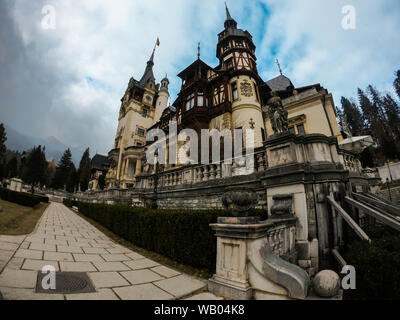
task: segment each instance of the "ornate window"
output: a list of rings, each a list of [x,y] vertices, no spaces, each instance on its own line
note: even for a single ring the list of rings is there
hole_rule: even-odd
[[[148,110],[147,109],[143,109],[142,112],[141,116],[142,114],[142,117],[147,118]]]
[[[234,101],[238,99],[238,94],[237,83],[235,82],[234,81],[231,85],[233,99]]]
[[[141,128],[138,128],[137,130],[137,134],[140,136],[145,136],[145,129]]]
[[[187,98],[186,103],[186,111],[187,111],[193,108],[194,106],[194,93],[190,94]]]
[[[204,106],[204,97],[203,90],[199,89],[197,93],[197,106],[201,107]]]
[[[243,44],[243,42],[241,41],[236,41],[235,43],[236,47],[244,47]]]
[[[300,124],[298,125],[297,126],[297,130],[298,134],[305,134],[305,131],[304,124]]]

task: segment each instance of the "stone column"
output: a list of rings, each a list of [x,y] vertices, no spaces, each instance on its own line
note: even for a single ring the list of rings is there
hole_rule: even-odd
[[[136,175],[137,175],[141,173],[141,159],[137,159],[136,162],[135,176]]]

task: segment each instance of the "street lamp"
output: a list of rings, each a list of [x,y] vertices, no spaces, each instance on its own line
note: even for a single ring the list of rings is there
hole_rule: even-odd
[[[386,179],[388,188],[390,201],[392,202],[392,200],[391,191],[389,183],[389,178],[387,177]],[[390,182],[393,182],[393,180],[389,164],[389,161],[386,161],[386,163],[390,177]]]
[[[155,164],[155,171],[154,182],[154,186],[152,202],[152,209],[157,209],[158,207],[157,202],[157,198],[158,180],[159,167],[158,158],[158,150],[157,148],[154,154]]]

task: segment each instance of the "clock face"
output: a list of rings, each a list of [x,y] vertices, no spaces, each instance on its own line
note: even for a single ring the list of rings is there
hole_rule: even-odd
[[[145,99],[146,97],[146,100],[150,102],[152,99],[153,98],[149,95],[146,95]]]

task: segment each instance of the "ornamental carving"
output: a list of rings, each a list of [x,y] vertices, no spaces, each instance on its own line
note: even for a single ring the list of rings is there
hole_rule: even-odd
[[[244,80],[244,81],[240,83],[241,95],[248,97],[249,97],[253,96],[252,87],[251,83],[250,83],[246,80]]]

